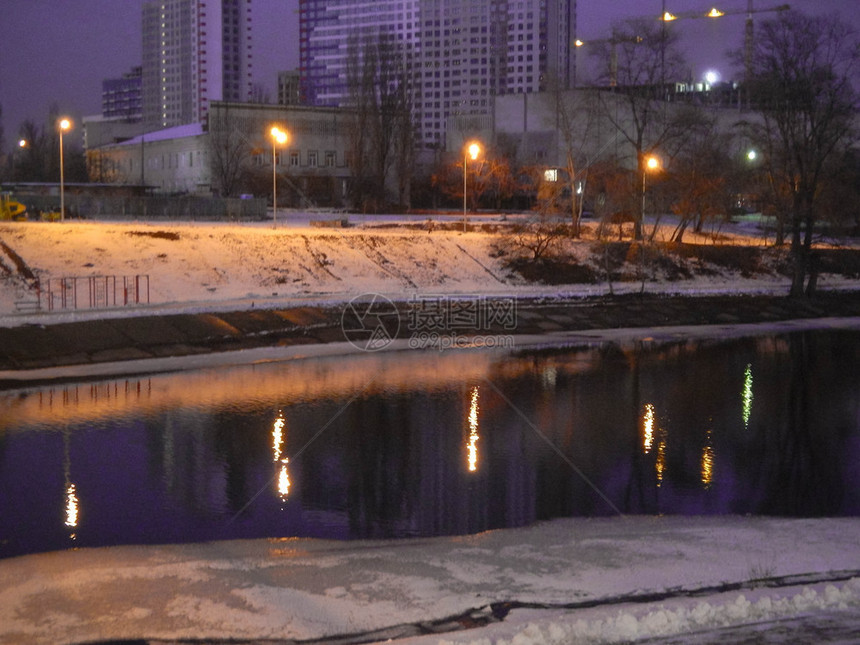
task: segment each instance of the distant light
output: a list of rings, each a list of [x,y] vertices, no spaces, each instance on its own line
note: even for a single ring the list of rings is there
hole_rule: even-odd
[[[71,125],[71,121],[69,119],[65,118],[59,122],[59,128],[63,131],[70,129]]]
[[[573,42],[576,47],[580,47],[584,45],[585,44],[584,41],[580,40],[581,39],[577,39]]]
[[[548,182],[554,182],[558,181],[558,169],[554,168],[549,168],[544,170],[544,180]]]
[[[719,73],[715,70],[709,70],[705,72],[704,77],[706,83],[712,85],[720,81],[721,77]]]
[[[660,168],[660,159],[654,156],[649,156],[646,161],[647,168],[653,170]]]
[[[671,13],[667,11],[662,15],[662,20],[668,22],[668,21],[672,21],[677,19],[677,17]]]
[[[747,159],[750,161],[754,161],[757,157],[757,152],[754,150],[749,150],[747,154]]]
[[[25,139],[20,139],[18,143],[18,146],[21,148],[26,148],[28,144],[27,140]]]
[[[721,11],[714,7],[710,11],[707,15],[707,17],[715,18],[718,17],[725,15],[724,12]]]

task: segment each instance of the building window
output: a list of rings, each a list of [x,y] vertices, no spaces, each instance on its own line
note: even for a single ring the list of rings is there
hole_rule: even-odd
[[[308,165],[311,167],[318,167],[318,155],[317,151],[312,151],[308,153]]]
[[[295,167],[300,166],[300,156],[298,151],[290,151],[290,158],[289,165]]]
[[[327,167],[334,167],[336,164],[336,151],[325,151],[325,158],[324,165]]]

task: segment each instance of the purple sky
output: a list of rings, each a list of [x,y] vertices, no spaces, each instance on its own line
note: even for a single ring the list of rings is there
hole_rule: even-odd
[[[26,119],[44,124],[51,104],[56,103],[61,111],[79,121],[82,115],[99,114],[101,109],[101,83],[103,79],[119,77],[141,62],[141,0],[2,0],[3,43],[0,52],[0,102],[7,145],[15,139],[19,125]],[[295,68],[298,63],[298,0],[253,0],[255,81],[269,88],[274,98],[278,70]],[[722,56],[726,50],[741,47],[744,25],[744,15],[731,15],[718,20],[688,20],[672,24],[684,32],[684,41],[694,77],[699,78],[710,67],[716,68],[724,79],[735,77]],[[629,16],[660,15],[663,0],[578,0],[579,38],[605,38],[613,20]],[[808,13],[838,12],[860,28],[859,0],[755,0],[755,6],[765,8],[789,2],[792,7]],[[745,9],[748,0],[665,0],[668,9],[674,12],[707,10],[712,4],[729,9]],[[760,14],[761,19],[773,14]]]

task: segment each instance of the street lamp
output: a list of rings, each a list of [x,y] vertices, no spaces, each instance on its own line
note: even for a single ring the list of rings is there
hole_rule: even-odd
[[[642,177],[642,204],[641,217],[642,223],[644,223],[645,211],[646,181],[646,175],[649,170],[654,171],[660,169],[660,161],[658,157],[650,155],[645,160],[645,164],[643,168]]]
[[[276,195],[277,173],[277,165],[276,146],[285,144],[288,138],[288,133],[277,126],[273,126],[270,131],[272,138],[273,182],[273,225],[276,225],[277,219],[277,200]]]
[[[60,190],[61,202],[60,217],[61,221],[64,221],[65,215],[64,190],[64,166],[63,143],[63,133],[71,128],[71,120],[64,118],[58,122],[59,130],[59,142],[60,164]]]
[[[481,147],[479,143],[475,141],[473,141],[466,145],[464,156],[464,179],[463,212],[463,231],[466,232],[467,214],[467,164],[470,157],[473,161],[477,159],[481,152]]]
[[[23,151],[29,146],[29,142],[25,139],[21,138],[18,142],[18,148]],[[13,152],[12,172],[12,179],[14,180],[16,175],[15,171],[14,160],[14,154]]]

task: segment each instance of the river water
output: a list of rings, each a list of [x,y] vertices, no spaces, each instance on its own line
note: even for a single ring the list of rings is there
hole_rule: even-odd
[[[860,331],[813,331],[729,339],[610,343],[584,347],[553,347],[516,351],[410,351],[288,361],[127,378],[57,384],[0,393],[0,557],[84,546],[193,542],[219,539],[298,536],[341,539],[449,535],[520,526],[555,517],[630,514],[758,514],[805,517],[860,516]]]

